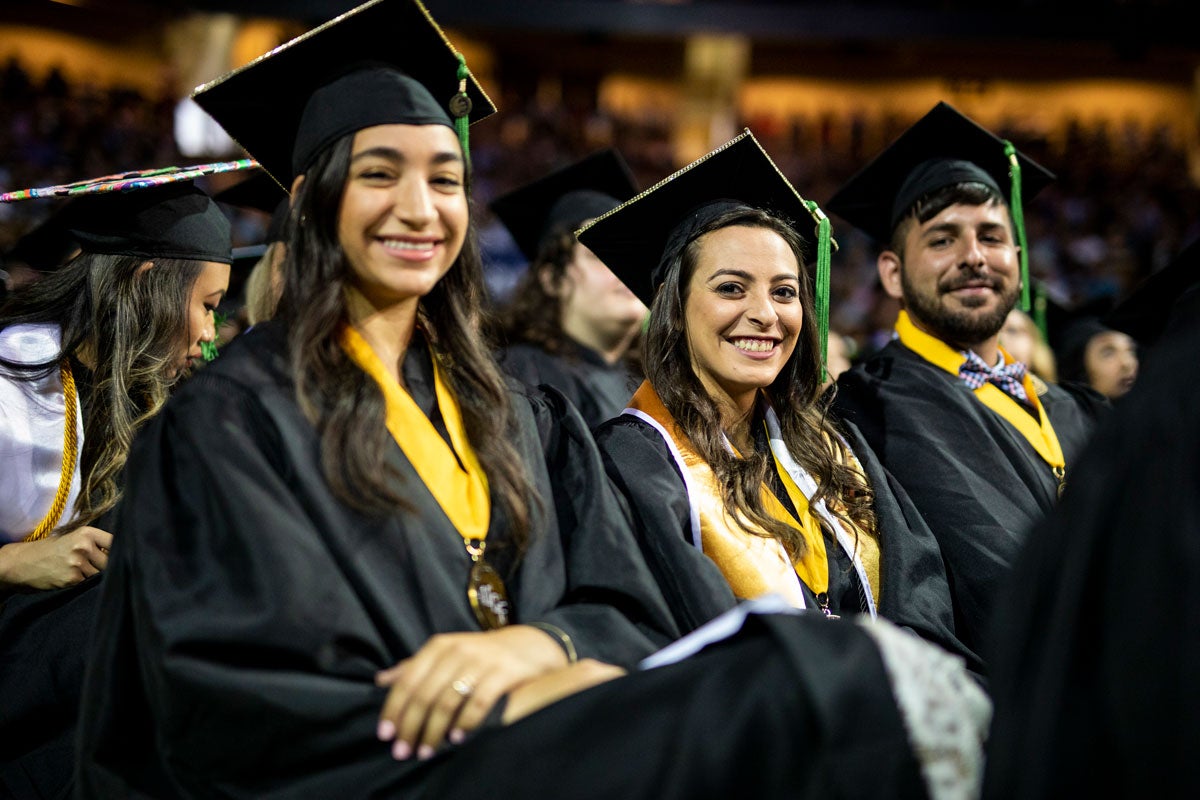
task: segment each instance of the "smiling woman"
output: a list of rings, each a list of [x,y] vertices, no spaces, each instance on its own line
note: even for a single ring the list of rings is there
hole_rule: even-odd
[[[934,541],[852,426],[836,424],[827,414],[814,294],[806,257],[830,246],[820,232],[819,211],[801,199],[748,132],[582,230],[579,239],[618,268],[618,275],[652,307],[643,343],[647,377],[624,414],[595,432],[610,476],[629,501],[646,557],[657,573],[681,628],[691,629],[740,600],[778,592],[796,607],[821,610],[827,616],[858,614],[889,617],[976,663],[955,637],[948,588]],[[806,237],[794,221],[810,220],[819,234]]]
[[[415,310],[416,304],[446,274],[463,245],[468,226],[465,166],[460,146],[453,130],[443,126],[421,126],[390,124],[357,131],[352,144],[349,176],[343,197],[337,232],[351,270],[355,293],[377,311],[399,303]]]

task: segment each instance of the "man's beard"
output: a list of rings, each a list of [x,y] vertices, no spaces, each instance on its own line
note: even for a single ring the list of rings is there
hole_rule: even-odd
[[[1020,290],[1019,284],[1004,293],[998,281],[992,284],[994,291],[1001,292],[999,305],[990,311],[970,307],[954,310],[947,307],[943,300],[945,294],[970,282],[979,280],[979,276],[967,273],[944,286],[939,285],[932,296],[920,293],[909,281],[906,270],[901,266],[900,275],[903,300],[908,313],[915,318],[927,329],[942,341],[956,345],[970,346],[989,339],[1000,331],[1009,313],[1016,304]]]

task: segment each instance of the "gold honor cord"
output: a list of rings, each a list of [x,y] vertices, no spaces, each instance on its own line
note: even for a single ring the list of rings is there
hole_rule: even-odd
[[[1022,384],[1031,403],[1037,412],[1037,421],[1020,407],[1018,402],[989,381],[972,391],[983,404],[1003,418],[1019,432],[1050,467],[1057,481],[1060,495],[1065,483],[1065,458],[1060,444],[1049,418],[1041,404],[1032,378],[1027,372]],[[957,351],[914,325],[904,310],[899,312],[895,328],[901,343],[930,363],[956,376],[964,357]],[[1014,359],[1001,348],[1007,362]]]
[[[68,501],[78,455],[76,389],[69,359],[63,358],[60,371],[63,388],[65,412],[64,417],[63,456],[59,483],[50,509],[32,533],[26,537],[24,541],[32,541],[45,538],[58,524]]]
[[[375,381],[384,395],[386,410],[386,427],[440,507],[462,537],[472,564],[468,580],[467,596],[478,622],[484,628],[501,627],[509,622],[510,610],[506,589],[500,576],[484,559],[491,508],[487,479],[467,438],[457,401],[444,382],[436,356],[433,360],[436,399],[452,443],[453,451],[409,394],[389,373],[370,345],[354,327],[347,325],[340,330],[339,343],[350,359]]]

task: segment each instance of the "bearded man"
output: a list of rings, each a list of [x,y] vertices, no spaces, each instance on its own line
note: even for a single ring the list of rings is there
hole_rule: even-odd
[[[839,413],[857,425],[885,466],[902,485],[938,539],[953,595],[957,637],[987,661],[992,601],[1033,525],[1049,512],[1070,480],[1071,468],[1107,401],[1086,387],[1047,385],[1001,348],[998,334],[1029,280],[1022,259],[1021,189],[1028,198],[1053,180],[1050,173],[945,103],[940,103],[838,191],[826,207],[883,244],[876,263],[884,290],[901,304],[893,340],[871,358],[839,376],[835,404]]]

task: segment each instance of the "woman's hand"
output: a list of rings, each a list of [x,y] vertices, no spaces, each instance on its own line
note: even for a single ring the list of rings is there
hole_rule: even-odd
[[[0,547],[0,585],[38,590],[58,589],[74,585],[105,569],[108,561],[108,553],[112,543],[112,534],[94,527],[84,526],[67,533],[27,542],[16,542]]]
[[[376,675],[376,684],[391,688],[379,718],[378,735],[382,741],[393,741],[393,755],[402,761],[415,753],[420,758],[429,758],[443,741],[461,742],[467,733],[481,724],[498,699],[520,685],[566,666],[567,658],[561,647],[543,631],[529,626],[513,625],[499,630],[434,635],[415,655]]]
[[[591,659],[583,659],[562,669],[550,673],[521,685],[510,693],[503,715],[503,723],[507,725],[517,721],[555,702],[576,693],[627,674],[624,668]]]

